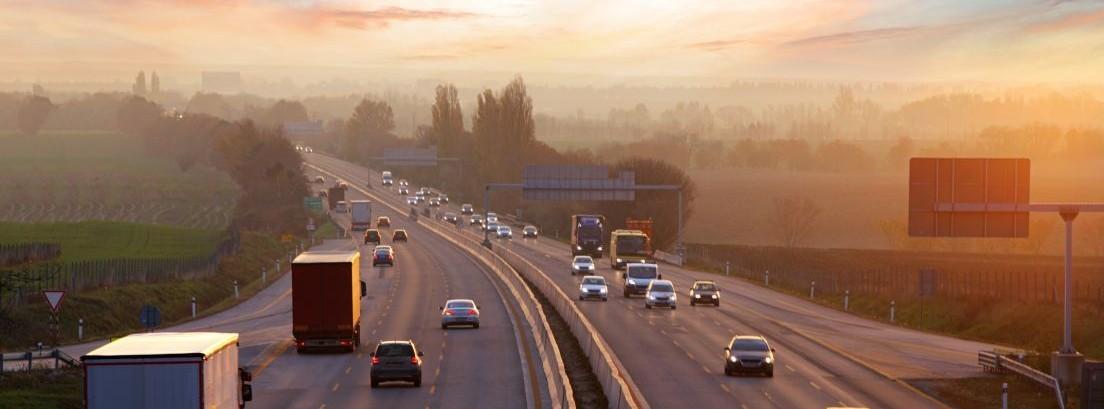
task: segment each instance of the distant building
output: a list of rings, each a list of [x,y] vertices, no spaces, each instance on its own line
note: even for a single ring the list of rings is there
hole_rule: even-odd
[[[242,80],[240,72],[207,71],[202,73],[202,90],[208,92],[231,93],[242,92]]]

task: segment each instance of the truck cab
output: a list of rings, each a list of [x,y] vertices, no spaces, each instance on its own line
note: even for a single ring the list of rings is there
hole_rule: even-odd
[[[648,263],[654,263],[649,236],[643,232],[638,230],[616,230],[611,234],[610,247],[610,263],[612,268],[617,269],[623,269],[629,262]]]
[[[623,295],[625,298],[629,298],[633,295],[645,295],[652,281],[662,279],[662,275],[658,270],[658,265],[645,263],[630,263],[626,265],[625,272],[621,273],[620,277],[624,288]]]

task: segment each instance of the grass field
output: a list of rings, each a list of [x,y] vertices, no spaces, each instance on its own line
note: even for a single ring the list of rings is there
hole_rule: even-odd
[[[43,409],[77,409],[83,407],[83,376],[80,369],[72,369],[34,371],[30,372],[7,372],[0,379],[0,408]]]
[[[903,237],[907,213],[907,174],[903,172],[874,171],[860,174],[836,174],[739,168],[690,171],[698,189],[693,215],[687,222],[686,240],[690,242],[716,244],[775,245],[780,244],[766,220],[775,199],[788,196],[806,196],[816,202],[823,210],[803,247],[893,249],[903,240],[916,243],[922,240]],[[1104,201],[1104,175],[1100,171],[1101,163],[1057,164],[1038,163],[1033,165],[1031,200],[1036,202],[1057,201]],[[1078,253],[1104,256],[1104,218],[1099,214],[1082,214],[1076,221],[1075,234]],[[1060,220],[1057,215],[1032,214],[1033,240],[1041,240],[1043,253],[1058,255],[1062,247]],[[1028,248],[1027,239],[1011,239],[1004,242],[945,240],[933,246],[950,250],[985,251],[990,248]],[[888,235],[883,228],[887,221],[898,230]]]
[[[0,133],[0,206],[0,221],[24,222],[109,220],[172,225],[199,228],[218,229],[227,226],[238,196],[237,188],[227,175],[214,169],[198,166],[183,172],[176,163],[144,154],[139,139],[113,133],[73,132],[47,132],[32,137]]]
[[[125,257],[130,258],[170,258],[209,255],[214,249],[223,234],[219,231],[119,222],[87,221],[75,223],[22,223],[0,222],[0,244],[30,242],[52,242],[61,244],[62,252],[59,262],[69,262],[106,259]]]

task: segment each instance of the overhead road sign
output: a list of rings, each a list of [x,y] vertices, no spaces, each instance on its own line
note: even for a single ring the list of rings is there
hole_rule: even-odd
[[[610,171],[606,166],[552,165],[533,165],[524,167],[522,186],[523,198],[529,200],[613,201],[635,201],[635,173],[630,171],[622,171],[614,178],[610,178]]]
[[[1025,159],[949,158],[914,158],[910,160],[908,231],[910,236],[927,237],[1027,237],[1029,224],[1030,161]]]
[[[392,167],[410,166],[419,167],[436,167],[440,159],[436,147],[429,148],[384,148],[382,157],[374,157],[370,160],[382,161],[385,166]]]

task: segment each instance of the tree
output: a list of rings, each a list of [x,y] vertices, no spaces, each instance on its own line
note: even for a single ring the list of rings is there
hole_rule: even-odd
[[[132,86],[132,93],[139,96],[145,96],[147,91],[146,85],[146,81],[144,71],[140,71],[136,77],[133,85]]]
[[[193,114],[204,114],[228,120],[233,118],[233,110],[223,96],[217,93],[208,93],[198,92],[190,99],[185,108],[186,112]]]
[[[806,197],[799,197],[795,196],[775,199],[773,206],[767,216],[766,220],[773,233],[784,247],[794,247],[806,240],[811,233],[816,222],[823,209],[812,200]]]
[[[366,148],[372,140],[378,140],[391,137],[390,132],[395,128],[394,115],[391,106],[383,101],[376,101],[365,98],[354,108],[353,114],[345,124],[345,139],[343,145],[343,151],[347,159],[358,161],[364,157]]]
[[[22,132],[28,135],[35,135],[45,122],[51,113],[57,107],[47,98],[42,96],[34,95],[26,98],[19,108],[17,115],[17,120],[19,128]]]
[[[302,233],[306,215],[302,205],[302,198],[310,194],[306,181],[300,168],[302,159],[289,141],[278,131],[257,127],[247,120],[233,125],[230,132],[220,132],[215,145],[221,159],[222,167],[241,188],[243,193],[238,201],[235,216],[235,225],[240,228],[276,234]]]
[[[915,145],[913,139],[907,136],[903,136],[898,138],[897,142],[890,148],[887,155],[890,162],[890,167],[897,169],[907,167],[910,157],[915,153]]]
[[[631,202],[602,202],[599,206],[602,212],[615,227],[622,226],[626,218],[644,219],[651,218],[654,222],[653,246],[658,249],[667,249],[675,243],[678,229],[677,209],[678,194],[671,191],[637,191],[635,195],[635,200]],[[690,177],[681,168],[662,160],[638,157],[632,157],[620,161],[611,166],[612,172],[634,171],[636,184],[657,184],[681,186],[683,199],[682,210],[682,219],[684,223],[693,213],[696,194],[696,186]]]
[[[276,102],[266,111],[261,119],[261,124],[272,127],[279,127],[288,122],[303,122],[309,120],[309,116],[305,107],[298,101],[292,101],[281,99]]]
[[[452,84],[444,84],[436,86],[436,98],[432,110],[432,135],[441,155],[451,157],[459,154],[460,139],[464,133],[464,127],[462,110],[459,101],[456,87]]]
[[[156,72],[152,72],[150,78],[150,96],[158,96],[160,93],[160,83],[158,74]]]
[[[162,115],[163,111],[160,106],[139,96],[130,96],[121,103],[116,114],[116,122],[118,129],[124,133],[132,135],[140,135]]]

